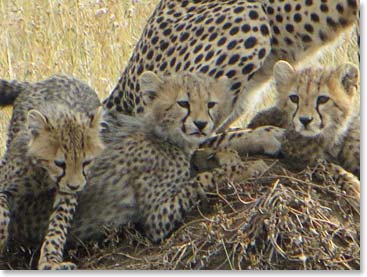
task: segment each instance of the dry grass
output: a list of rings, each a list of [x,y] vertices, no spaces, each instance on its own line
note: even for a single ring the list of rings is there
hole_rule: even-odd
[[[125,1],[115,0],[82,0],[78,1],[70,0],[57,1],[49,0],[30,1],[24,0],[12,0],[10,1],[0,1],[0,26],[2,30],[0,34],[0,77],[6,79],[15,79],[33,81],[39,81],[57,73],[70,74],[88,82],[98,93],[101,99],[106,97],[115,84],[126,64],[135,45],[139,38],[146,21],[158,0]],[[11,108],[0,109],[0,154],[3,154],[6,127],[11,114]]]
[[[69,251],[68,256],[82,268],[99,269],[213,269],[217,268],[224,269],[359,269],[359,211],[353,209],[355,203],[338,188],[325,173],[322,183],[314,178],[312,168],[295,175],[277,163],[263,177],[238,184],[223,185],[214,196],[215,200],[210,212],[200,212],[161,246],[152,245],[131,226],[116,233],[113,229],[102,245],[93,244]],[[58,73],[72,74],[88,82],[104,98],[113,87],[126,64],[148,17],[158,1],[78,0],[42,0],[36,1],[18,0],[0,1],[0,74],[1,78],[37,81]],[[336,64],[348,61],[358,63],[356,39],[346,38],[339,46],[324,53],[321,60],[323,64]],[[1,268],[28,268],[37,258],[31,253],[21,250],[2,263]],[[4,149],[6,128],[12,108],[0,109],[0,155]]]

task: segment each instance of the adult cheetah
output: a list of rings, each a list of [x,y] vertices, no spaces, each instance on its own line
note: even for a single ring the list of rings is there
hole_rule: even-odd
[[[182,71],[199,72],[214,78],[226,76],[233,81],[230,95],[234,111],[219,125],[219,131],[223,131],[241,115],[245,112],[251,113],[251,109],[261,97],[257,90],[266,81],[271,77],[273,65],[279,59],[285,60],[294,65],[304,61],[323,46],[335,40],[342,33],[350,29],[358,19],[359,0],[337,0],[333,1],[321,0],[232,0],[228,1],[214,0],[194,1],[182,0],[161,0],[149,20],[124,72],[109,97],[103,101],[106,112],[111,113],[140,114],[144,112],[146,103],[142,98],[142,93],[138,80],[143,71],[150,70],[159,73],[173,73]]]

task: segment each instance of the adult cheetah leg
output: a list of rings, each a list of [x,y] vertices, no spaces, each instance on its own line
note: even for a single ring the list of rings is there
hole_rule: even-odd
[[[285,129],[273,126],[264,126],[254,129],[246,129],[221,133],[214,136],[208,139],[202,144],[200,146],[201,148],[220,149],[227,148],[231,148],[237,151],[240,155],[249,154],[263,154],[274,155],[278,154],[281,149],[281,142],[285,133]]]
[[[55,196],[54,206],[54,210],[50,217],[49,222],[48,229],[41,248],[40,258],[38,265],[38,269],[43,270],[67,270],[76,269],[76,265],[70,262],[62,262],[63,258],[63,252],[66,240],[66,237],[72,221],[77,205],[77,196],[73,194],[60,194],[60,193]]]
[[[4,193],[0,193],[0,254],[3,253],[6,247],[7,242],[8,238],[8,227],[10,219],[10,214],[8,206],[8,202],[7,195]]]
[[[214,191],[217,184],[229,181],[242,181],[246,178],[253,177],[254,167],[249,167],[238,158],[233,159],[230,153],[228,157],[221,156],[221,161],[225,160],[228,164],[224,165],[209,172],[200,173],[190,180],[183,180],[175,182],[174,189],[163,192],[152,204],[146,212],[145,221],[145,230],[148,237],[155,242],[159,242],[169,235],[173,231],[182,223],[186,214],[197,204],[200,199],[205,199],[206,192]],[[259,168],[258,163],[255,167]]]

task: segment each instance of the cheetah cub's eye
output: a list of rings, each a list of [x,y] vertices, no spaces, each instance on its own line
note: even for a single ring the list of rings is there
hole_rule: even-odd
[[[208,106],[209,109],[213,108],[217,103],[215,102],[208,102],[207,106]]]
[[[83,167],[85,167],[91,164],[92,162],[92,160],[85,160],[82,164]]]
[[[64,169],[66,165],[65,162],[66,161],[56,160],[54,162],[56,166],[57,166]]]
[[[299,97],[296,95],[290,95],[289,98],[291,101],[291,102],[296,103],[300,102],[299,101]]]
[[[317,103],[318,105],[323,104],[329,101],[330,98],[327,96],[319,96],[317,99]]]
[[[177,104],[182,107],[188,109],[190,105],[188,101],[183,100],[181,101],[177,101]]]

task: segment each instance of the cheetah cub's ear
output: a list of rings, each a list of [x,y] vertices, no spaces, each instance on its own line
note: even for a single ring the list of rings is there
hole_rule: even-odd
[[[353,64],[350,63],[346,63],[339,66],[336,71],[337,76],[340,81],[342,86],[345,90],[345,91],[349,96],[353,96],[355,93],[359,83],[359,70],[357,66]]]
[[[101,134],[103,127],[104,129],[106,124],[107,123],[103,122],[103,108],[100,106],[94,111],[88,114],[89,121],[89,125],[90,129],[86,131],[86,147],[89,148],[89,152],[94,154],[94,156],[96,156],[102,151],[106,148],[100,135],[100,132]],[[102,124],[104,123],[105,125]]]
[[[149,104],[156,98],[157,94],[157,93],[160,89],[161,85],[163,84],[163,80],[157,75],[154,72],[150,71],[146,71],[141,74],[141,75],[139,79],[140,89],[142,93],[142,97],[145,104]]]
[[[28,112],[27,119],[28,127],[30,134],[34,137],[38,136],[41,131],[46,131],[50,130],[50,124],[48,118],[40,112],[37,110],[33,109]]]
[[[277,89],[280,89],[288,85],[293,81],[295,80],[296,76],[296,71],[292,65],[285,61],[281,60],[274,65],[273,70],[273,74],[275,82]]]
[[[90,121],[90,128],[95,129],[96,129],[99,131],[102,129],[103,109],[101,105],[100,107],[98,107],[96,111],[93,112],[88,114]]]

